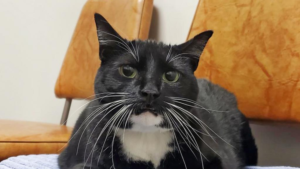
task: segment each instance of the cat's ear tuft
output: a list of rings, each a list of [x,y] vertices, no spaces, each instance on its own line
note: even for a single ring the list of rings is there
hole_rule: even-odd
[[[120,36],[113,28],[103,16],[97,13],[95,13],[94,16],[97,29],[98,40],[101,46],[102,45],[110,45],[117,41],[119,41],[121,37]]]
[[[179,50],[183,53],[188,54],[191,56],[192,66],[193,66],[193,70],[196,70],[197,68],[200,56],[202,53],[208,41],[213,34],[213,32],[212,30],[208,30],[197,35],[195,37],[188,41],[180,45],[178,45]]]

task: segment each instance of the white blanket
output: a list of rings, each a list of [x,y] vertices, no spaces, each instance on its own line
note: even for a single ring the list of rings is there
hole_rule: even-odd
[[[59,169],[58,165],[57,160],[58,155],[53,155],[55,154],[51,155],[34,155],[22,156],[12,157],[8,159],[1,162],[0,163],[0,169]],[[295,169],[297,168],[287,167],[248,167],[245,169]]]

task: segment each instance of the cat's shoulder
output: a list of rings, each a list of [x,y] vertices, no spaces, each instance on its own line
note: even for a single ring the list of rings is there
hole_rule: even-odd
[[[78,118],[76,123],[79,124],[81,124],[86,121],[87,118],[91,116],[91,114],[93,114],[97,109],[98,107],[99,109],[100,104],[99,106],[98,100],[94,99],[95,100],[89,101],[90,102],[85,104],[87,104],[86,106],[79,116],[79,118]]]
[[[204,100],[205,100],[208,102],[216,104],[225,104],[235,106],[237,105],[237,103],[235,95],[217,84],[215,84],[206,79],[201,79],[197,79],[197,80],[199,91],[199,99]]]

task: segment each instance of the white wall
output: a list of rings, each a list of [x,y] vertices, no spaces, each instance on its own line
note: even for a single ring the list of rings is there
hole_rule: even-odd
[[[164,42],[173,44],[185,42],[192,22],[197,5],[199,0],[154,0],[154,5],[152,22],[150,32],[149,38]]]
[[[54,85],[70,40],[82,7],[87,0],[0,0],[0,119],[7,119],[59,123],[61,114],[63,108],[64,100],[56,98],[54,94]],[[174,44],[184,42],[188,33],[198,1],[199,0],[155,0],[154,7],[153,20],[150,33],[150,38]],[[73,125],[81,110],[76,111],[86,101],[73,101],[70,117],[68,125]]]

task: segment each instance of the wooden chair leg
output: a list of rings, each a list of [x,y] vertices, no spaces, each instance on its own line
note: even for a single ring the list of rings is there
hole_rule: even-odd
[[[66,99],[62,115],[60,123],[60,125],[66,125],[68,118],[69,113],[72,101],[72,99],[68,98],[66,98]]]

